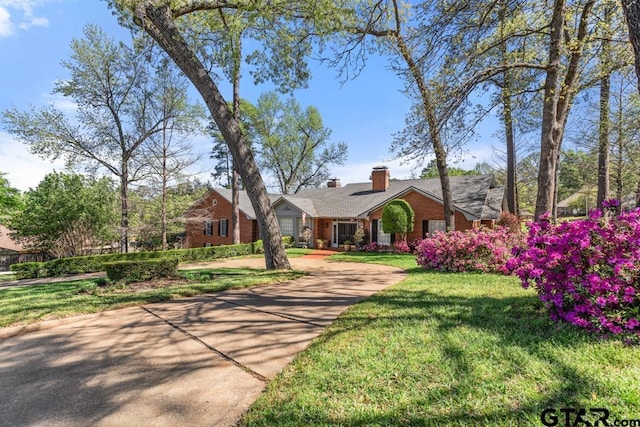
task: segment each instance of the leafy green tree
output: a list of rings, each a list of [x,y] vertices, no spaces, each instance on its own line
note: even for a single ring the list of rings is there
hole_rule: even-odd
[[[345,143],[329,144],[331,130],[324,126],[319,111],[311,105],[304,110],[292,96],[283,102],[275,92],[267,92],[258,98],[257,105],[246,113],[246,119],[255,136],[254,147],[257,152],[259,166],[277,181],[280,192],[284,194],[296,193],[303,189],[321,186],[329,177],[329,166],[334,165],[343,165],[347,155],[348,148]]]
[[[153,135],[163,131],[163,126],[173,122],[182,111],[178,109],[171,109],[164,117],[153,103],[161,81],[155,78],[145,56],[146,52],[139,52],[108,37],[100,27],[89,25],[84,28],[84,39],[74,39],[71,44],[72,52],[71,58],[62,63],[70,73],[70,79],[56,82],[54,92],[71,98],[78,107],[75,120],[71,120],[65,113],[52,106],[24,111],[13,108],[4,112],[4,122],[9,132],[28,145],[29,151],[44,158],[54,159],[64,157],[70,167],[84,166],[90,173],[102,169],[118,178],[120,190],[121,214],[121,252],[128,252],[129,213],[128,196],[130,184],[148,178],[148,159],[143,152],[143,147]]]
[[[437,166],[435,160],[431,160],[421,171],[420,178],[438,178],[439,174]],[[448,167],[448,176],[454,176],[471,175],[475,172],[467,170],[457,167],[452,166]]]
[[[24,194],[24,209],[13,214],[9,222],[9,227],[13,230],[12,237],[24,244],[27,248],[49,253],[59,257],[85,255],[112,243],[117,240],[116,192],[111,181],[106,178],[95,180],[79,175],[54,172],[46,176],[35,189],[31,189]]]
[[[323,2],[321,6],[305,2],[291,2],[287,0],[275,0],[259,7],[253,2],[230,3],[226,2],[168,2],[164,0],[109,0],[109,4],[116,9],[121,21],[131,26],[132,22],[153,38],[192,82],[202,97],[211,115],[230,150],[253,206],[264,243],[266,265],[268,269],[289,269],[290,265],[287,258],[277,220],[264,183],[251,150],[250,143],[242,132],[236,110],[230,109],[219,89],[220,80],[206,65],[213,56],[202,53],[209,46],[216,46],[215,41],[227,34],[213,18],[229,13],[243,13],[243,27],[252,30],[245,36],[254,38],[260,47],[247,57],[255,67],[253,74],[255,80],[259,83],[269,80],[280,88],[300,87],[306,84],[309,74],[305,59],[311,51],[313,35],[323,33],[333,17],[333,2]],[[206,30],[199,33],[194,28]]]
[[[397,199],[388,203],[383,210],[382,215],[382,223],[384,233],[396,233],[400,234],[402,240],[406,240],[406,235],[414,229],[415,214],[410,204],[402,199]]]
[[[0,224],[6,224],[7,221],[12,212],[20,208],[21,202],[21,195],[18,189],[11,187],[10,183],[5,177],[5,173],[0,172]]]

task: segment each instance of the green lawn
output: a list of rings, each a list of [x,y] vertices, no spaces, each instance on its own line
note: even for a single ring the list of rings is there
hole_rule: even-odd
[[[541,426],[540,415],[545,408],[606,408],[611,412],[609,423],[616,419],[640,419],[640,348],[627,346],[617,341],[603,341],[570,327],[560,327],[549,320],[533,290],[523,290],[515,278],[493,275],[432,273],[417,269],[414,256],[344,253],[333,259],[379,262],[405,267],[410,272],[407,280],[352,307],[340,317],[275,379],[242,420],[242,425],[314,425],[525,426]],[[556,412],[564,426],[563,414]]]
[[[40,285],[16,287],[0,289],[0,327],[38,322],[42,320],[66,317],[79,314],[90,313],[182,297],[230,289],[277,282],[296,278],[305,274],[297,271],[268,271],[248,268],[238,269],[219,268],[182,271],[181,276],[189,280],[179,284],[175,284],[164,287],[141,289],[135,283],[130,286],[99,286],[100,280],[80,280]]]

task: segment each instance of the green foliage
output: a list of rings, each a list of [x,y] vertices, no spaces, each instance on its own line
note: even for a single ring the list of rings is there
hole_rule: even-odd
[[[382,219],[383,231],[386,233],[397,233],[402,235],[402,240],[405,240],[406,234],[414,230],[415,213],[409,203],[401,199],[397,199],[388,203],[383,210],[382,215]]]
[[[15,275],[16,279],[29,279],[41,277],[45,274],[45,262],[26,262],[24,263],[19,263],[10,265],[10,269]]]
[[[141,261],[165,258],[177,259],[181,262],[196,262],[238,256],[249,255],[263,252],[262,241],[252,243],[233,245],[224,245],[212,247],[169,250],[170,251],[147,251],[123,254],[119,253],[88,256],[59,258],[43,263],[31,263],[15,264],[11,267],[17,271],[22,269],[29,271],[36,267],[19,267],[25,264],[39,264],[37,277],[45,276],[56,277],[68,274],[77,274],[104,271],[107,263],[130,261]]]
[[[93,249],[112,243],[115,237],[116,211],[116,195],[112,183],[106,178],[96,180],[77,175],[54,172],[46,176],[35,189],[31,189],[24,194],[24,208],[10,217],[9,226],[14,232],[14,237],[23,243],[27,248],[60,256],[68,256],[81,255]]]
[[[292,236],[283,236],[282,239],[283,243],[285,248],[290,248],[294,246],[295,246],[295,238]]]
[[[439,178],[439,174],[436,163],[436,159],[433,159],[421,171],[420,178]],[[472,170],[466,170],[462,168],[451,166],[447,167],[448,175],[452,176],[473,175],[481,171],[484,166],[478,165],[479,169],[478,171]]]
[[[9,181],[4,177],[5,173],[0,172],[0,224],[5,224],[7,221],[11,213],[19,209],[21,204],[21,198],[20,191],[10,186]]]
[[[105,270],[109,279],[115,282],[123,281],[128,282],[136,282],[165,277],[171,277],[176,276],[177,272],[178,258],[159,258],[157,259],[130,261],[125,261],[109,262],[104,264]]]
[[[284,194],[295,193],[302,189],[316,187],[324,184],[329,177],[329,168],[333,165],[343,165],[347,155],[348,148],[345,143],[327,144],[332,131],[324,126],[320,113],[317,108],[310,106],[305,109],[292,97],[282,101],[275,92],[261,94],[255,107],[244,105],[243,118],[250,133],[254,137],[256,144],[255,149],[258,153],[260,166],[277,180],[280,192]]]

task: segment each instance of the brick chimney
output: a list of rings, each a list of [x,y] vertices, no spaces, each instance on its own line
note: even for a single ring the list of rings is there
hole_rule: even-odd
[[[335,178],[331,178],[327,183],[327,187],[330,188],[340,188],[341,186],[341,184],[340,179]]]
[[[389,185],[390,172],[386,166],[374,166],[371,176],[372,184],[372,191],[386,191]]]

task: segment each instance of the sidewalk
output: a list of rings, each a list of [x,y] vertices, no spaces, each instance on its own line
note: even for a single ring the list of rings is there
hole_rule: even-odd
[[[290,259],[293,268],[308,271],[308,276],[284,283],[223,292],[50,322],[43,330],[0,340],[0,425],[99,426],[149,425],[233,426],[262,391],[268,382],[350,305],[404,278],[404,273],[391,267],[367,264],[329,262],[311,257]],[[224,266],[263,267],[264,259],[249,258],[225,261]],[[220,260],[211,265],[222,266]]]

